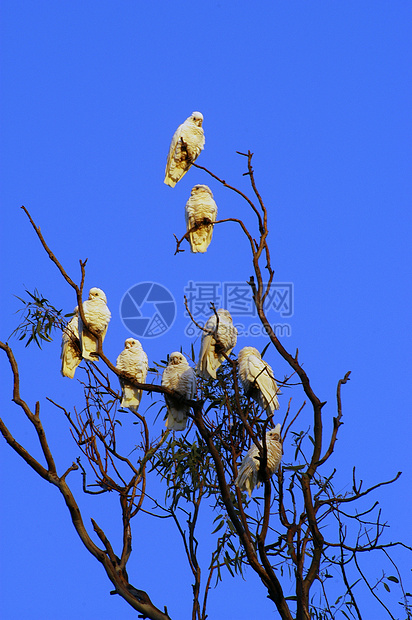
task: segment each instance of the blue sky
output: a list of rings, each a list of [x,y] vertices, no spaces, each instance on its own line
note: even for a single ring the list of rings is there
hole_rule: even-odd
[[[164,2],[65,0],[59,2],[4,0],[1,19],[2,57],[2,341],[16,326],[17,295],[36,288],[68,313],[76,304],[75,298],[43,251],[20,207],[24,203],[72,279],[79,279],[79,259],[88,258],[86,288],[98,286],[106,292],[112,316],[104,348],[113,361],[130,335],[121,322],[119,307],[125,292],[138,282],[156,281],[169,289],[177,302],[177,318],[171,330],[159,338],[142,341],[151,363],[180,348],[189,353],[182,297],[188,282],[244,282],[252,275],[247,244],[234,224],[218,225],[207,255],[174,254],[174,234],[184,234],[184,207],[194,183],[210,184],[222,218],[239,217],[252,226],[255,222],[240,199],[193,167],[173,190],[162,183],[166,157],[173,131],[196,109],[203,113],[206,144],[198,162],[233,184],[249,192],[244,159],[235,152],[253,150],[256,180],[269,212],[270,244],[276,281],[294,283],[294,315],[286,320],[292,332],[283,342],[290,352],[299,346],[300,358],[320,399],[329,401],[324,411],[326,428],[332,424],[337,381],[350,369],[353,375],[343,394],[344,420],[335,454],[344,487],[354,464],[365,484],[374,484],[403,470],[402,479],[378,493],[384,516],[391,525],[389,539],[405,539],[410,518],[410,378],[411,92],[410,3],[406,1],[288,1]],[[130,618],[135,615],[120,598],[108,596],[110,585],[103,571],[78,542],[61,498],[2,444],[1,558],[4,616],[11,620],[25,618]],[[148,591],[157,605],[167,605],[172,618],[189,617],[191,582],[174,531],[149,522],[135,525],[135,557],[130,567],[131,583]],[[31,404],[40,399],[44,422],[61,471],[78,455],[63,421],[45,396],[72,407],[81,392],[77,382],[60,377],[59,338],[41,351],[10,340],[21,368],[22,394]],[[227,578],[225,584],[210,594],[210,617],[248,618],[272,612],[263,589],[250,574],[246,584]],[[31,431],[10,399],[10,371],[1,357],[2,411],[19,441],[38,454]],[[116,540],[118,508],[112,499],[83,500],[84,511],[97,517]],[[287,370],[273,349],[266,354],[278,377]],[[265,338],[253,338],[253,345],[263,349]],[[80,492],[80,479],[73,473],[71,483]],[[310,424],[309,411],[302,419],[303,428]],[[133,433],[130,419],[123,427]],[[251,341],[241,338],[238,349]]]

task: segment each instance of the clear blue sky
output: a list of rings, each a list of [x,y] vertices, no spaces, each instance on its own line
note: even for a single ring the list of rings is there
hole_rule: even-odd
[[[284,344],[292,353],[297,348],[319,398],[329,401],[324,413],[327,428],[335,412],[335,384],[350,369],[352,380],[344,389],[344,422],[337,445],[336,462],[344,486],[355,463],[364,483],[370,485],[404,471],[400,482],[379,492],[384,518],[392,524],[388,539],[410,538],[410,481],[411,167],[411,2],[394,0],[309,2],[300,0],[183,2],[3,0],[1,21],[2,55],[2,341],[16,325],[17,296],[35,287],[69,313],[77,302],[45,254],[20,208],[24,203],[72,278],[79,279],[78,259],[88,257],[86,288],[99,285],[106,292],[112,317],[104,347],[113,361],[130,335],[121,322],[118,305],[126,291],[137,282],[156,281],[170,289],[177,302],[177,321],[166,335],[142,342],[152,362],[181,347],[188,352],[191,340],[184,336],[183,291],[188,282],[244,282],[251,274],[247,245],[234,225],[218,226],[207,255],[174,254],[174,235],[184,233],[184,206],[194,183],[208,183],[213,190],[221,218],[235,216],[253,222],[243,202],[193,168],[173,190],[162,183],[169,142],[177,126],[195,109],[204,113],[205,149],[198,161],[235,185],[247,190],[243,159],[235,151],[253,150],[256,179],[269,211],[270,243],[276,281],[294,283],[294,312]],[[74,532],[60,495],[28,469],[2,442],[1,505],[1,580],[3,615],[7,620],[136,617],[120,597],[109,597],[110,584],[98,563],[86,553]],[[189,617],[191,582],[172,526],[163,533],[158,523],[135,523],[134,556],[129,569],[132,584],[147,590],[157,606],[167,605],[173,619]],[[71,408],[81,392],[77,382],[60,377],[59,339],[40,351],[10,340],[21,368],[22,394],[31,405],[39,398],[45,425],[61,472],[78,455],[59,413],[46,402],[46,395]],[[264,590],[250,574],[246,584],[227,578],[225,584],[210,594],[210,619],[273,617]],[[31,431],[10,399],[10,370],[1,357],[1,411],[19,441],[39,454]],[[81,499],[82,505],[118,542],[118,507],[111,498]],[[279,377],[286,370],[273,349],[266,356]],[[80,477],[72,473],[70,483],[80,492]],[[302,418],[302,428],[310,424],[309,410]],[[124,432],[134,433],[130,420],[125,420]],[[266,340],[255,338],[251,344],[263,348]],[[242,337],[237,348],[251,343]]]

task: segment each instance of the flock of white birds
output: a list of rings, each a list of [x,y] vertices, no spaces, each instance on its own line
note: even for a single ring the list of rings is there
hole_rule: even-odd
[[[186,427],[190,404],[196,395],[196,374],[205,380],[216,380],[216,371],[233,350],[237,341],[237,331],[229,311],[220,308],[207,321],[203,330],[198,363],[195,370],[190,366],[185,356],[179,352],[172,352],[162,376],[162,386],[173,390],[180,397],[174,398],[165,394],[167,412],[166,428],[176,431],[183,431]],[[247,396],[251,398],[270,416],[279,408],[278,395],[279,391],[272,368],[262,359],[258,350],[253,347],[245,347],[238,353],[238,369],[240,381]],[[173,136],[167,160],[164,182],[172,188],[185,175],[204,147],[203,116],[200,112],[194,112],[178,128]],[[192,252],[206,252],[211,241],[217,214],[217,207],[210,189],[205,185],[194,185],[185,209],[187,233]],[[148,358],[140,342],[133,337],[125,340],[125,347],[118,357],[116,367],[124,376],[119,377],[122,393],[121,406],[137,413],[143,391],[132,383],[145,384],[148,368]],[[62,335],[61,370],[63,376],[73,378],[77,367],[83,359],[97,362],[98,340],[83,324],[77,306],[72,318],[65,328]],[[83,311],[88,326],[104,341],[111,315],[105,294],[100,288],[90,288],[89,299],[83,302]],[[250,496],[254,488],[260,485],[261,446],[254,444],[249,450],[243,460],[235,483],[241,491],[247,491]],[[281,427],[279,423],[275,428],[268,431],[265,438],[268,469],[271,477],[279,467],[282,455]]]

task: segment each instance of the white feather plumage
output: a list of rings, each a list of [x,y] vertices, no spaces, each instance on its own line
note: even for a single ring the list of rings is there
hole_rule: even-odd
[[[172,139],[167,160],[164,183],[172,187],[185,175],[204,147],[205,140],[202,126],[203,116],[200,112],[194,112],[177,129]]]
[[[178,352],[170,353],[168,365],[165,369],[162,376],[162,386],[166,387],[175,391],[189,400],[193,399],[196,393],[196,376],[194,371],[189,365],[184,355]],[[175,399],[165,394],[165,399],[168,412],[168,416],[166,422],[166,428],[177,431],[184,430],[186,426],[187,416],[190,409],[189,405],[179,402]]]
[[[214,313],[205,324],[202,336],[199,360],[197,367],[197,373],[206,380],[210,378],[216,379],[216,371],[225,359],[222,353],[223,351],[228,357],[236,344],[237,338],[237,330],[234,326],[230,312],[224,309],[218,309],[217,313],[219,317],[219,322],[217,325],[217,319]],[[217,345],[216,340],[219,341]]]
[[[106,295],[101,289],[94,287],[89,290],[89,299],[83,302],[83,309],[86,321],[93,330],[100,335],[103,341],[106,334],[111,315],[106,303]],[[79,335],[83,359],[95,361],[98,359],[90,354],[97,351],[98,340],[85,328],[79,314],[78,326],[79,328]]]
[[[262,358],[258,350],[253,347],[245,347],[238,353],[239,373],[240,379],[246,394],[252,398],[269,414],[273,414],[275,410],[279,409],[279,404],[277,396],[279,389],[275,380],[273,370]]]
[[[125,348],[119,355],[117,359],[116,366],[120,371],[126,373],[140,383],[145,383],[148,370],[148,358],[142,347],[141,343],[137,340],[133,338],[128,338],[125,342]],[[128,408],[133,412],[137,412],[142,396],[142,390],[134,386],[123,377],[119,377],[120,384],[122,389],[122,396],[121,407]]]
[[[205,253],[212,239],[213,231],[213,224],[216,220],[217,212],[217,206],[213,198],[213,195],[209,187],[205,185],[195,185],[191,191],[191,195],[186,204],[185,210],[186,224],[192,253]],[[197,230],[192,230],[195,226]]]
[[[242,461],[235,483],[238,488],[242,491],[247,491],[250,497],[252,492],[255,487],[259,488],[261,480],[260,471],[260,456],[258,448],[254,443]],[[276,472],[280,464],[282,456],[282,445],[280,435],[281,424],[277,424],[275,428],[266,433],[267,464],[270,477]]]
[[[78,308],[76,306],[74,315],[64,329],[62,335],[61,359],[62,363],[61,368],[61,374],[66,377],[74,378],[75,371],[82,359],[79,337],[78,324]]]

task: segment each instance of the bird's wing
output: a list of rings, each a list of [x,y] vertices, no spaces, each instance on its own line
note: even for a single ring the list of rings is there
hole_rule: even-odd
[[[141,383],[145,383],[148,370],[148,358],[146,353],[142,350],[139,354],[137,366],[136,379]]]
[[[263,399],[263,408],[269,408],[272,413],[279,408],[278,398],[277,400],[278,387],[274,378],[272,369],[265,362],[254,355],[250,355],[248,358],[248,374],[250,382],[254,384],[260,391]]]
[[[185,206],[185,217],[187,233],[195,224],[194,217],[195,210],[194,212],[193,203],[193,198],[194,197],[190,196]]]
[[[62,363],[61,368],[61,374],[66,377],[73,378],[76,369],[82,360],[79,337],[78,326],[78,317],[74,315],[63,331],[62,336],[61,359]]]
[[[198,363],[197,368],[198,373],[203,379],[207,380],[212,377],[212,378],[216,378],[216,373],[212,363],[212,356],[214,359],[214,348],[215,340],[212,334],[204,333],[202,338],[201,349]]]
[[[180,375],[179,382],[178,391],[183,395],[189,400],[193,399],[195,395],[196,391],[196,376],[194,371],[190,366]]]
[[[97,348],[97,341],[95,337],[86,329],[79,314],[78,327],[79,325],[79,338],[81,346],[82,357],[88,360],[95,361],[98,359],[90,354],[96,352]],[[88,321],[89,316],[86,316],[86,320]]]
[[[216,370],[213,363],[216,358],[214,349],[215,341],[214,334],[216,327],[217,320],[215,315],[212,315],[205,324],[204,329],[208,331],[203,332],[199,357],[199,361],[197,367],[197,372],[203,379],[216,378]]]
[[[258,475],[259,461],[255,458],[259,452],[257,446],[253,445],[245,456],[239,469],[235,483],[241,491],[247,491],[250,497],[252,492],[258,481]]]
[[[141,397],[141,392],[123,377],[119,377],[119,381],[122,389],[122,394],[121,407],[128,408],[133,411],[137,411],[140,402],[139,393]],[[117,357],[116,364],[117,369],[130,375],[135,376],[135,366],[133,357],[130,349],[125,348]]]
[[[224,317],[220,317],[219,325],[218,330],[218,335],[219,339],[224,346],[226,354],[229,355],[233,349],[236,344],[237,340],[237,329],[235,328],[231,319]],[[223,362],[223,355],[222,360]]]
[[[165,172],[165,178],[164,182],[172,187],[175,186],[177,181],[173,179],[173,173],[176,166],[176,159],[180,160],[181,156],[180,151],[181,151],[180,142],[181,136],[182,138],[183,126],[185,124],[181,124],[177,129],[174,134],[171,142],[168,154]]]
[[[116,361],[116,365],[117,369],[123,372],[128,372],[128,362],[127,349],[124,349],[118,356]]]
[[[168,366],[163,373],[162,385],[175,390],[183,395],[188,399],[192,398],[193,388],[193,382],[192,375],[194,375],[193,369],[184,365],[183,370],[180,366]],[[181,403],[165,394],[165,401],[167,406],[168,414],[166,422],[166,427],[171,430],[180,431],[186,429],[187,417],[190,407],[186,403]]]
[[[280,441],[270,440],[267,444],[267,462],[269,469],[271,475],[273,475],[277,470],[280,464],[282,456],[282,445]]]

